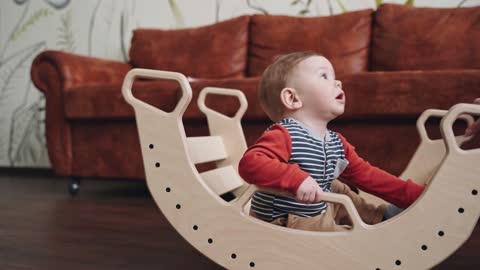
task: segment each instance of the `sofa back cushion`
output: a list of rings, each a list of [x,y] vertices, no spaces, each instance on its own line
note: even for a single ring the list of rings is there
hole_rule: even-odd
[[[371,28],[372,10],[362,10],[339,15],[320,17],[298,17],[286,16],[254,15],[251,19],[248,64],[248,76],[260,76],[267,66],[273,62],[279,55],[297,51],[313,51],[325,56],[332,62],[337,75],[366,71],[368,67],[368,54],[371,36]]]
[[[464,8],[419,8],[393,4],[383,4],[374,14],[375,20],[371,52],[372,56],[371,70],[431,70],[464,68],[480,68],[480,7]]]
[[[188,76],[196,78],[232,78],[245,77],[247,52],[249,16],[242,16],[211,25],[195,28],[172,30],[150,29],[138,29],[134,31],[130,51],[130,62],[133,67],[164,70],[180,72]]]

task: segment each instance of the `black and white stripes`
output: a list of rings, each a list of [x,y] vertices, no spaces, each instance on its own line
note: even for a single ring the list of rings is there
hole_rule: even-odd
[[[331,182],[339,175],[335,175],[335,168],[338,159],[345,159],[343,144],[340,138],[335,132],[328,130],[325,139],[318,138],[313,134],[300,122],[292,118],[285,118],[280,123],[289,133],[292,143],[292,150],[289,163],[294,163],[299,165],[302,170],[309,173],[311,177],[315,179],[321,188],[326,192],[331,192]],[[327,204],[323,202],[312,204],[299,203],[293,198],[271,194],[263,192],[256,192],[252,199],[252,209],[256,214],[260,218],[267,221],[272,221],[277,218],[282,217],[286,217],[289,213],[305,217],[311,217],[322,213],[327,209]]]

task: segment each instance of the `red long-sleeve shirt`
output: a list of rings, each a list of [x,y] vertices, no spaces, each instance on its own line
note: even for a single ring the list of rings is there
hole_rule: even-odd
[[[281,124],[276,124],[263,134],[254,145],[250,146],[240,161],[239,166],[239,173],[246,182],[266,187],[278,188],[295,194],[301,184],[310,174],[300,169],[299,165],[294,163],[289,163],[290,157],[292,150],[292,144],[290,136],[287,130]],[[345,158],[350,162],[340,176],[340,177],[349,181],[362,190],[371,194],[379,197],[401,208],[405,208],[412,204],[421,194],[425,190],[423,186],[417,184],[410,179],[405,181],[398,178],[391,174],[371,165],[360,157],[355,151],[355,147],[350,144],[341,134],[337,133],[341,139],[344,148]]]

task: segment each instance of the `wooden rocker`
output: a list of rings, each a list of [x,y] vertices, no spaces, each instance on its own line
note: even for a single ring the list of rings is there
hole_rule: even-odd
[[[198,107],[206,115],[211,136],[199,137],[186,137],[181,117],[192,98],[192,90],[185,76],[179,73],[141,69],[133,69],[125,77],[122,88],[123,97],[134,108],[148,186],[156,203],[174,228],[192,245],[206,256],[227,269],[365,269],[369,270],[404,269],[429,269],[448,257],[469,238],[478,220],[480,212],[478,191],[480,187],[480,149],[464,151],[458,145],[471,138],[460,136],[456,138],[451,127],[458,117],[473,123],[473,117],[460,114],[480,115],[480,106],[471,104],[457,104],[448,111],[426,110],[416,122],[422,142],[402,176],[414,179],[420,183],[428,183],[428,187],[416,202],[396,217],[376,225],[368,225],[363,222],[349,197],[339,194],[325,193],[323,200],[343,204],[349,213],[353,226],[352,230],[345,232],[315,232],[295,230],[270,224],[249,216],[247,210],[252,194],[256,191],[265,189],[244,182],[237,172],[237,165],[247,147],[240,121],[247,108],[246,98],[241,91],[208,87],[202,90],[198,99]],[[130,90],[134,81],[137,77],[174,80],[180,84],[183,94],[175,109],[168,113],[135,98]],[[239,99],[240,107],[234,117],[228,117],[205,106],[205,97],[209,94],[231,95]],[[424,125],[425,120],[431,116],[442,117],[441,132],[443,139],[431,140],[427,137]],[[217,168],[203,173],[197,171],[195,164],[216,161]],[[231,191],[237,198],[228,202],[218,196]]]

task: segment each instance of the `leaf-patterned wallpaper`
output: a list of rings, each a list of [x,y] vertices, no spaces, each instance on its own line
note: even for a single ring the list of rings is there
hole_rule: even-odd
[[[208,24],[245,14],[261,13],[266,14],[283,14],[295,16],[325,16],[367,8],[375,8],[383,2],[397,3],[418,6],[443,7],[470,6],[480,5],[480,0],[401,0],[393,1],[371,0],[252,0],[116,0],[2,0],[0,4],[0,167],[49,167],[45,138],[45,98],[34,86],[30,80],[30,68],[33,58],[44,49],[62,50],[67,52],[122,61],[127,61],[132,29],[139,27],[164,28],[170,29],[199,26]]]

